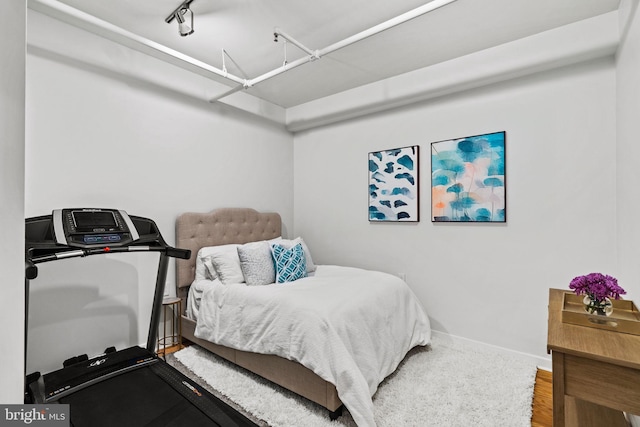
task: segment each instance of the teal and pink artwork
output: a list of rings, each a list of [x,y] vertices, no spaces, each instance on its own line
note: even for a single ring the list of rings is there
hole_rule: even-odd
[[[506,138],[505,131],[431,143],[431,172],[432,202],[431,214],[433,222],[506,222],[505,142]]]
[[[384,221],[415,222],[419,221],[418,186],[418,178],[419,146],[412,146],[369,153],[369,220],[373,222]]]

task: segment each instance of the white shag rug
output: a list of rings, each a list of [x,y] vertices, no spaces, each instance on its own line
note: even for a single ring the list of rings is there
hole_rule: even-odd
[[[533,361],[508,355],[492,349],[454,341],[446,335],[434,334],[431,346],[413,349],[395,372],[382,383],[373,398],[377,427],[414,427],[445,426],[530,427],[531,421],[533,391],[537,367]],[[356,427],[346,408],[336,421],[330,422],[327,410],[222,359],[197,346],[191,346],[176,353],[174,358],[191,371],[190,377],[203,385],[208,386],[240,407],[260,424],[275,427]]]

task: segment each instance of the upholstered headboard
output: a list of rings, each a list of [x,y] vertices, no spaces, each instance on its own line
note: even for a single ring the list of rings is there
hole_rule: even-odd
[[[193,281],[195,277],[195,267],[197,254],[200,248],[235,243],[242,244],[254,241],[266,240],[281,236],[282,225],[280,215],[276,213],[261,213],[249,208],[221,208],[208,213],[183,213],[176,219],[176,247],[191,250],[192,254],[189,260],[176,259],[176,280],[177,296],[185,299],[188,287]]]

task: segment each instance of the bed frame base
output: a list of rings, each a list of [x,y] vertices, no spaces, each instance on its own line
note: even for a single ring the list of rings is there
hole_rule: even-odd
[[[335,420],[342,415],[343,406],[338,396],[335,386],[321,378],[311,370],[295,362],[273,355],[253,353],[237,350],[223,346],[195,337],[195,322],[185,316],[182,316],[182,337],[187,340],[239,366],[322,406],[328,410],[330,419]]]

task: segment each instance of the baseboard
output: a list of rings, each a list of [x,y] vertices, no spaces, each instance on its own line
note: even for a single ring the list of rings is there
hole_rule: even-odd
[[[550,371],[552,366],[551,359],[530,354],[490,344],[453,335],[440,331],[432,330],[432,333],[444,338],[448,338],[455,342],[465,343],[465,344],[494,350],[512,356],[533,361],[537,365],[539,369]]]

